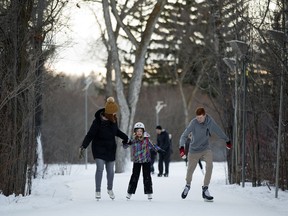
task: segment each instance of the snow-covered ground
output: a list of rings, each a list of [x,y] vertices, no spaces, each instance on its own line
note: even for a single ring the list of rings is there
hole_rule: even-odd
[[[49,165],[48,172],[44,179],[34,179],[33,194],[26,197],[18,197],[12,196],[6,197],[0,194],[0,215],[3,216],[65,216],[87,216],[91,215],[111,216],[120,215],[129,216],[142,215],[157,216],[161,215],[168,216],[192,216],[218,215],[225,216],[253,216],[257,215],[266,216],[288,216],[288,192],[279,191],[279,198],[275,199],[275,191],[273,187],[271,192],[267,186],[253,188],[247,182],[244,188],[238,185],[226,185],[226,163],[214,163],[214,167],[211,184],[209,189],[214,198],[214,202],[204,202],[201,196],[201,188],[203,180],[203,175],[198,167],[194,174],[190,192],[185,200],[180,197],[185,184],[185,179],[186,167],[184,162],[175,162],[170,164],[170,173],[169,177],[157,177],[156,174],[152,176],[154,195],[152,201],[148,201],[147,196],[144,195],[142,177],[140,177],[136,194],[132,196],[131,200],[125,200],[126,192],[131,173],[131,166],[125,173],[119,174],[115,174],[114,185],[115,201],[110,199],[106,191],[106,172],[103,177],[102,186],[102,198],[99,202],[95,200],[94,177],[96,164],[89,164],[85,170],[85,165]]]

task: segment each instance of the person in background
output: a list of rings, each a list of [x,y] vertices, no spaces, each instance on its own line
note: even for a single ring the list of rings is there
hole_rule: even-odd
[[[173,148],[172,135],[173,134],[169,133],[169,138],[170,146],[170,150],[169,161],[170,163],[171,156],[173,153]]]
[[[124,142],[128,142],[128,136],[119,129],[117,123],[117,119],[116,114],[118,110],[118,106],[115,101],[113,97],[109,97],[106,102],[105,107],[98,110],[95,114],[95,118],[79,149],[79,156],[80,160],[83,156],[84,152],[92,140],[92,150],[93,156],[96,162],[95,184],[96,190],[96,198],[97,200],[101,199],[101,185],[104,167],[105,166],[107,174],[107,191],[110,198],[113,199],[115,198],[113,191],[114,169],[116,153],[116,144],[115,137],[120,137]]]
[[[158,177],[162,177],[163,173],[163,162],[165,165],[165,170],[164,177],[168,177],[169,173],[170,154],[170,144],[169,135],[165,129],[161,129],[163,128],[159,125],[157,127],[156,125],[157,141],[157,145],[166,152],[164,153],[159,153],[158,168],[159,174],[158,172]]]
[[[154,149],[150,149],[151,162],[150,160],[151,169],[149,170],[151,170],[151,174],[154,174],[155,170],[154,165],[154,163],[157,158],[157,153],[158,152],[154,151]]]
[[[133,165],[132,174],[129,182],[126,199],[130,199],[133,193],[135,195],[140,174],[141,168],[142,166],[143,178],[144,190],[144,194],[148,194],[148,199],[151,200],[153,191],[152,186],[151,169],[150,171],[151,166],[150,161],[151,163],[151,159],[150,150],[152,149],[156,152],[164,152],[160,147],[152,143],[149,138],[150,136],[145,130],[145,125],[141,122],[137,122],[134,126],[134,131],[133,138],[127,143],[123,143],[123,147],[126,148],[131,145],[132,151],[132,157]]]
[[[231,149],[232,145],[229,138],[225,134],[210,115],[206,114],[204,107],[200,107],[196,109],[196,117],[191,120],[191,121],[182,134],[180,138],[180,142],[179,147],[181,157],[185,156],[185,151],[184,147],[188,137],[190,133],[192,134],[191,141],[189,147],[188,160],[188,164],[186,176],[186,185],[181,195],[182,198],[185,199],[190,189],[193,173],[196,167],[199,160],[202,159],[206,162],[206,170],[204,178],[204,182],[202,188],[202,196],[204,200],[209,201],[213,201],[214,198],[210,194],[208,190],[211,178],[213,166],[213,157],[211,149],[210,150],[209,139],[211,133],[215,133],[219,137],[225,141],[227,149]]]

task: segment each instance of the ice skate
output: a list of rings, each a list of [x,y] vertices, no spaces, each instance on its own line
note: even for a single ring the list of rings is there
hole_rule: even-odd
[[[208,186],[202,186],[202,196],[204,200],[204,201],[213,202],[213,198],[214,200],[213,196],[210,195],[208,188]]]
[[[148,196],[148,200],[151,201],[152,199],[152,194],[147,194]]]
[[[190,189],[190,185],[186,185],[181,195],[182,199],[185,199],[187,196]]]
[[[133,195],[129,193],[128,192],[126,196],[127,200],[130,200],[132,196]]]
[[[96,192],[95,197],[98,202],[101,198],[101,192]]]
[[[113,200],[115,199],[115,196],[112,190],[108,190],[107,192],[110,198]]]

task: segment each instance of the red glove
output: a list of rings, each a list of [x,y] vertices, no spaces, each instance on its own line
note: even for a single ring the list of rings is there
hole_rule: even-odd
[[[229,142],[226,142],[226,147],[229,151],[232,147],[232,145],[231,141],[227,141]]]
[[[180,156],[182,159],[186,159],[185,151],[184,147],[180,147],[179,152],[180,150]]]

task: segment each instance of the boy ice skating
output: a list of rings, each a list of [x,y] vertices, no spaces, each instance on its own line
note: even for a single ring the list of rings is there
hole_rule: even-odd
[[[232,145],[229,139],[221,129],[211,117],[206,113],[204,108],[201,107],[196,109],[196,117],[192,119],[180,138],[180,155],[182,158],[185,154],[184,146],[190,132],[192,135],[189,147],[188,160],[188,166],[186,176],[186,185],[181,195],[182,198],[185,199],[190,189],[192,178],[194,171],[200,159],[206,161],[206,170],[204,179],[204,183],[202,187],[202,196],[204,200],[209,201],[213,201],[213,196],[211,196],[208,189],[210,182],[212,173],[213,165],[213,158],[209,143],[209,138],[211,133],[215,133],[217,136],[226,141],[226,145],[227,149],[231,149]]]

